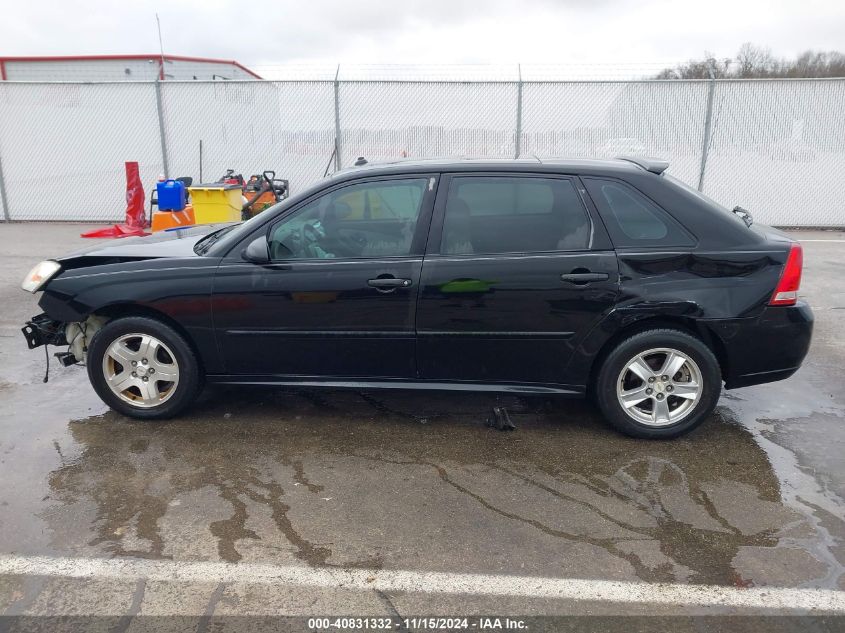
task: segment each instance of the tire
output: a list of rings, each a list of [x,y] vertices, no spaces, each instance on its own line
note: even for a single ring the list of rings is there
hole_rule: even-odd
[[[149,317],[131,316],[112,320],[96,333],[88,349],[86,364],[90,382],[101,399],[113,409],[124,415],[140,419],[163,419],[173,417],[184,411],[196,398],[203,384],[202,369],[192,349],[183,336],[167,324]]]
[[[705,421],[715,408],[721,391],[721,371],[716,357],[702,341],[686,333],[671,329],[654,329],[635,334],[616,345],[605,358],[599,370],[594,388],[596,402],[607,420],[619,431],[632,437],[654,439],[674,438],[689,432]],[[667,374],[676,368],[674,375]]]

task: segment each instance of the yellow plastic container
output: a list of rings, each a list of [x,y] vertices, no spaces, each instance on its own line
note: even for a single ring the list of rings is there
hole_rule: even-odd
[[[233,222],[241,222],[242,196],[242,190],[238,185],[211,184],[209,185],[200,185],[188,188],[191,198],[196,224],[207,224]]]

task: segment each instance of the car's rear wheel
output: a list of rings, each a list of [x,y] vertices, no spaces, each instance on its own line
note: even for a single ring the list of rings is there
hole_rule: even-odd
[[[101,399],[112,408],[125,415],[145,419],[157,419],[175,416],[192,403],[198,392],[202,382],[201,368],[191,347],[177,331],[163,322],[147,317],[125,317],[110,321],[95,335],[87,354],[87,367],[90,380]]]
[[[721,375],[718,362],[710,349],[699,339],[678,330],[658,329],[638,333],[619,343],[607,356],[599,371],[595,391],[599,406],[610,423],[623,433],[640,438],[672,438],[688,432],[703,422],[714,411],[721,389]]]

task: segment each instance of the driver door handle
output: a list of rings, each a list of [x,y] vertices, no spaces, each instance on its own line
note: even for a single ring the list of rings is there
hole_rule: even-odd
[[[367,282],[370,287],[383,290],[386,289],[395,289],[401,287],[410,287],[412,283],[411,279],[393,278],[374,278],[376,279],[371,279]]]
[[[606,273],[580,272],[576,273],[563,274],[559,277],[563,281],[575,284],[586,284],[592,282],[605,281],[609,279],[609,275]]]

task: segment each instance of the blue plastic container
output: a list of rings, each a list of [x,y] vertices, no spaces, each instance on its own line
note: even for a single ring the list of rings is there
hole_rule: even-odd
[[[171,179],[157,183],[157,189],[158,209],[162,211],[176,211],[183,210],[186,205],[186,190],[183,182]]]

